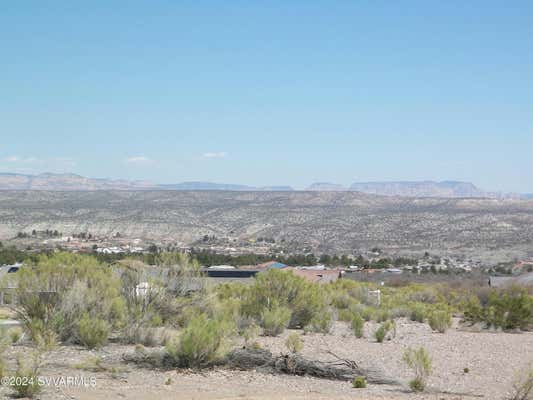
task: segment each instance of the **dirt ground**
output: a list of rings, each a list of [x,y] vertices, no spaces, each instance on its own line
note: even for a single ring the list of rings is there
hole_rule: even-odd
[[[44,386],[39,398],[44,400],[55,399],[105,400],[116,399],[150,400],[183,399],[314,399],[471,399],[475,398],[507,399],[518,372],[533,363],[533,333],[469,332],[455,326],[445,334],[433,333],[427,325],[399,319],[396,338],[381,344],[376,342],[372,335],[377,325],[368,323],[365,327],[365,338],[356,339],[344,323],[336,323],[331,334],[309,334],[302,336],[304,343],[303,356],[326,361],[332,357],[326,353],[329,349],[339,356],[356,360],[361,367],[380,368],[390,377],[403,383],[398,386],[370,385],[365,389],[354,389],[349,382],[332,381],[315,378],[268,374],[256,371],[234,371],[222,368],[200,372],[186,371],[164,371],[144,369],[121,361],[124,353],[133,351],[135,347],[111,344],[97,351],[90,351],[74,346],[62,346],[47,355],[40,375],[46,377],[86,377],[95,379],[95,386],[57,385]],[[402,361],[403,351],[409,347],[425,346],[433,360],[433,373],[426,393],[415,395],[409,391],[407,384],[412,375]],[[259,342],[274,353],[286,352],[284,344],[288,332],[279,337],[260,337]],[[31,349],[23,345],[11,346],[6,355],[9,370],[14,368],[17,355],[28,358]],[[102,359],[100,370],[95,371],[87,367],[96,355]],[[4,385],[0,390],[0,398],[9,398],[14,390]]]

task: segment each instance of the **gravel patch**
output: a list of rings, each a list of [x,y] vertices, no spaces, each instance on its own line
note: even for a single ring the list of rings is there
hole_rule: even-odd
[[[377,343],[372,335],[379,324],[365,323],[365,337],[359,339],[355,338],[346,323],[336,322],[330,334],[302,334],[304,344],[303,355],[312,359],[330,360],[329,350],[341,357],[354,360],[362,367],[379,369],[402,382],[401,386],[370,385],[365,389],[353,389],[349,382],[330,381],[315,378],[268,374],[257,371],[233,371],[221,368],[199,372],[149,370],[121,362],[123,353],[133,351],[133,346],[109,345],[99,351],[90,351],[74,346],[62,346],[47,355],[41,374],[45,376],[95,376],[97,387],[45,387],[40,397],[44,400],[55,399],[106,400],[118,398],[143,400],[156,399],[297,399],[468,399],[473,398],[506,399],[518,371],[527,367],[533,360],[533,333],[509,333],[469,332],[459,329],[456,320],[453,328],[444,334],[434,333],[427,325],[400,319],[397,323],[397,336],[383,343]],[[430,378],[428,392],[423,394],[411,394],[406,384],[412,375],[401,359],[405,348],[424,346],[433,358],[433,374]],[[287,352],[284,343],[289,331],[278,337],[259,337],[258,342],[275,353]],[[32,350],[25,346],[11,346],[7,352],[8,370],[13,370],[17,356],[27,357]],[[75,366],[96,356],[100,357],[107,370],[97,372],[80,369]],[[0,390],[0,398],[9,398],[13,391],[4,385]]]

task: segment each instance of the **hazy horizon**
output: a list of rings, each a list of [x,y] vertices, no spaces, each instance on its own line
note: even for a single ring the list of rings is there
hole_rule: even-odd
[[[304,186],[295,186],[287,184],[281,181],[268,185],[257,185],[244,183],[236,181],[218,181],[196,180],[185,181],[163,182],[155,180],[130,179],[122,178],[113,178],[98,176],[85,176],[71,172],[64,172],[56,173],[47,171],[39,173],[31,174],[12,172],[0,171],[0,176],[8,174],[36,177],[49,175],[58,176],[65,176],[74,175],[80,177],[94,180],[125,181],[132,183],[148,183],[156,186],[160,186],[182,184],[206,184],[240,186],[259,189],[266,188],[289,188],[298,191],[306,190],[316,185],[329,185],[340,186],[342,190],[350,190],[351,186],[355,184],[409,184],[428,183],[443,184],[447,183],[458,184],[471,184],[478,189],[490,193],[514,194],[512,193],[531,195],[531,193],[523,192],[508,192],[500,191],[489,188],[481,187],[474,182],[461,181],[452,179],[448,179],[440,181],[434,180],[420,180],[416,181],[412,180],[398,181],[389,180],[385,181],[353,181],[346,184],[332,181],[314,182],[310,182]],[[327,191],[332,189],[323,189]]]

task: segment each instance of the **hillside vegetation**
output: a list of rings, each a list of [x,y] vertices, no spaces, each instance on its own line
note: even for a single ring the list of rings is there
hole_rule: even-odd
[[[0,192],[0,239],[14,238],[19,232],[41,231],[45,229],[57,230],[65,235],[80,232],[90,232],[97,235],[112,235],[117,232],[126,237],[176,241],[183,244],[191,244],[205,236],[228,237],[243,240],[263,237],[274,238],[277,243],[309,248],[317,254],[329,251],[339,253],[376,247],[393,251],[429,251],[501,259],[505,262],[514,257],[521,258],[527,256],[533,242],[533,201],[502,201],[486,199],[467,199],[405,198],[383,197],[351,192],[175,192],[171,191],[151,192],[23,192]]]

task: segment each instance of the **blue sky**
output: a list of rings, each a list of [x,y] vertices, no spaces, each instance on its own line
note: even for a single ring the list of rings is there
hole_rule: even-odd
[[[3,3],[0,23],[0,172],[72,172],[92,177],[146,179],[164,183],[197,180],[256,185],[288,184],[300,188],[318,180],[349,184],[353,181],[447,179],[471,181],[485,189],[533,193],[533,2],[451,1],[153,1],[16,1]]]

